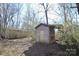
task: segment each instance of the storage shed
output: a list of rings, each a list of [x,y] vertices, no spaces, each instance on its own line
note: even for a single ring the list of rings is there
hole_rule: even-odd
[[[41,23],[42,24],[40,24],[35,27],[36,31],[36,41],[39,42],[51,43],[55,42],[55,28],[59,29],[61,26],[57,25],[49,25]]]

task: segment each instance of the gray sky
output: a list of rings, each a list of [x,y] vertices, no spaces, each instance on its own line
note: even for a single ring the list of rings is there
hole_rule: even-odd
[[[31,4],[27,3],[25,4],[24,2],[21,12],[19,21],[20,19],[22,25],[23,20],[23,17],[26,15],[27,11],[27,6],[30,5],[30,9],[31,7],[34,11],[35,9],[35,12],[42,11],[40,12],[39,13],[39,18],[43,17],[42,20],[43,23],[47,22],[45,20],[45,16],[44,11],[42,6],[37,3],[29,3]],[[59,16],[61,15],[59,15],[54,11],[61,12],[58,10],[58,6],[57,3],[52,3],[54,4],[50,4],[48,13],[49,23],[50,24],[57,23],[61,23],[59,24],[63,23],[63,19]],[[77,9],[72,9],[73,17],[75,16],[75,10]],[[79,22],[79,15],[77,17]],[[50,7],[51,7],[51,8],[50,9]],[[63,17],[63,16],[62,15],[62,17]],[[16,17],[15,16],[15,18],[16,18]],[[75,19],[74,18],[74,20],[75,20]],[[15,19],[15,21],[16,21],[16,20]]]
[[[52,4],[52,8],[53,8],[55,9],[51,10],[51,7],[48,12],[49,22],[50,24],[52,21],[56,22],[60,22],[59,19],[60,17],[52,10],[56,10],[57,6],[57,4]],[[35,3],[31,4],[32,7],[36,12],[41,11],[43,11],[39,13],[40,17],[39,15],[40,18],[44,16],[45,15],[44,12],[43,7],[40,5],[36,4],[38,3],[33,4]],[[23,14],[21,16],[23,17],[26,13],[26,8],[28,4],[29,3],[23,5],[23,9],[21,13]],[[42,21],[46,22],[45,21],[45,16]]]

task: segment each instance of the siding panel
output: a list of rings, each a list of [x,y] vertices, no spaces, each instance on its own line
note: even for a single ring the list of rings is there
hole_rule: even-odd
[[[36,30],[36,41],[39,42],[44,42],[49,43],[49,28],[46,26],[43,25],[39,26]],[[40,36],[43,37],[41,40]],[[40,33],[40,32],[44,32],[41,34]],[[44,37],[42,36],[41,35],[44,35]],[[43,40],[43,38],[44,38],[44,39]]]

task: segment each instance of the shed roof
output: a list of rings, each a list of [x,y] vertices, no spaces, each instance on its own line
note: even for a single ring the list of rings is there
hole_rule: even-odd
[[[62,27],[62,25],[58,24],[53,25],[55,24],[52,25],[48,25],[43,23],[41,23],[35,27],[36,30],[39,26],[43,25],[47,27],[49,27],[58,28],[58,29]]]

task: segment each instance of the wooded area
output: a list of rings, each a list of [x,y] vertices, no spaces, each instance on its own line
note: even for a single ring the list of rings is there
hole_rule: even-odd
[[[45,3],[37,3],[39,4],[28,3],[24,4],[20,3],[0,3],[0,41],[2,42],[4,41],[8,42],[8,40],[14,40],[18,41],[20,39],[21,41],[24,37],[25,38],[28,40],[26,41],[31,40],[29,41],[31,44],[35,42],[36,38],[36,34],[35,36],[36,32],[35,34],[36,30],[35,27],[39,24],[41,23],[49,25],[62,25],[62,28],[61,29],[57,29],[57,32],[55,28],[55,39],[56,39],[58,44],[69,46],[77,46],[76,50],[77,49],[79,49],[78,45],[79,43],[79,4],[73,3],[59,3],[55,4]],[[6,43],[1,43],[1,45],[4,44]]]

